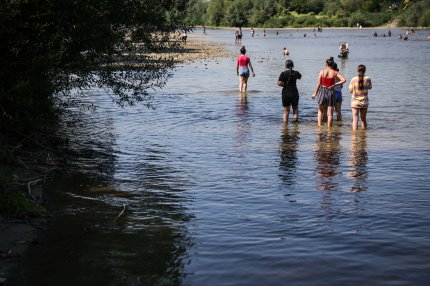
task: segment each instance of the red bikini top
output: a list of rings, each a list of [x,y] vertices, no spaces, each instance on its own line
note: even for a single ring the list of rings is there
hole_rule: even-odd
[[[322,77],[322,79],[321,84],[326,87],[329,87],[334,85],[336,78],[337,77],[332,78],[328,78]]]
[[[333,75],[335,76],[332,78],[324,77],[324,71],[323,73],[321,83],[323,86],[328,87],[333,86],[335,83],[336,78],[337,74],[337,73],[336,71]],[[326,74],[329,75],[329,73]]]

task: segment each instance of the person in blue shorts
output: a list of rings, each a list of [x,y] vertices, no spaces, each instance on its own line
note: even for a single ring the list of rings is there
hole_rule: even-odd
[[[246,50],[244,45],[240,50],[240,55],[237,59],[237,64],[236,66],[237,74],[239,77],[239,90],[241,93],[247,91],[247,82],[250,75],[250,71],[248,70],[251,70],[253,76],[255,76],[255,73],[249,57],[249,56],[246,55]]]
[[[335,99],[336,97],[335,105],[336,119],[337,121],[341,121],[342,119],[341,109],[342,103],[342,90],[343,84],[339,85],[335,85],[333,89],[334,89],[335,93]],[[334,70],[338,72],[339,72],[339,70],[337,66],[337,63],[334,63]],[[339,79],[336,79],[336,82],[339,82]]]

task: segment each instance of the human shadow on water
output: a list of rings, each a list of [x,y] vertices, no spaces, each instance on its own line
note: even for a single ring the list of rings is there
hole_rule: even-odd
[[[245,116],[246,116],[248,108],[248,100],[247,93],[240,93],[238,98],[236,108],[238,117]]]
[[[359,192],[363,191],[367,189],[367,183],[368,173],[367,162],[368,160],[366,130],[358,130],[352,133],[351,148],[351,153],[349,161],[349,166],[348,177],[352,179],[353,182],[350,190],[353,192]]]
[[[236,146],[240,149],[244,146],[250,133],[251,128],[250,123],[247,117],[248,113],[248,100],[247,93],[240,93],[237,100],[236,105],[236,113],[237,117],[235,127],[236,132],[235,141]]]
[[[315,162],[317,190],[322,191],[321,204],[321,208],[325,210],[327,215],[331,216],[339,210],[334,210],[335,204],[335,197],[332,193],[338,190],[341,171],[340,160],[342,155],[340,142],[341,138],[341,133],[338,129],[332,128],[324,132],[319,129],[317,133],[316,147],[314,155]]]
[[[283,127],[281,136],[279,144],[279,153],[280,157],[279,170],[281,171],[279,175],[280,178],[285,185],[290,186],[294,185],[297,177],[296,173],[298,157],[298,143],[300,139],[300,132],[298,124],[294,124],[292,125],[284,125]]]
[[[316,150],[315,148],[314,158],[316,162],[317,184],[317,189],[324,191],[335,191],[338,187],[338,183],[334,179],[340,172],[341,145],[340,147],[341,133],[338,131],[330,129],[323,133],[320,129],[317,133]]]

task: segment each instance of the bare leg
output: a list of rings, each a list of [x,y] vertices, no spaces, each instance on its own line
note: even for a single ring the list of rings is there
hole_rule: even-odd
[[[239,90],[242,94],[243,86],[243,77],[241,76],[239,76]]]
[[[342,102],[340,101],[341,102],[336,102],[335,108],[337,117],[337,121],[341,121],[342,119],[341,108]]]
[[[247,82],[248,78],[246,77],[242,77],[243,79],[242,78],[243,84],[243,91],[246,92],[247,90]]]
[[[289,113],[290,111],[290,107],[284,107],[283,110],[283,119],[284,123],[288,123]]]
[[[358,128],[358,118],[359,110],[356,108],[352,108],[352,118],[353,120],[352,124],[353,130],[357,130]]]
[[[367,129],[367,119],[366,121],[367,113],[367,108],[361,108],[360,111],[361,125],[362,129]]]
[[[293,108],[293,116],[294,120],[293,122],[297,123],[298,121],[298,117],[299,111],[298,106],[294,107]]]
[[[333,123],[333,117],[334,107],[332,106],[328,106],[327,109],[327,121],[328,127],[331,127]]]
[[[319,105],[318,108],[318,126],[321,127],[322,127],[322,123],[324,114],[326,111],[327,107],[323,105]]]

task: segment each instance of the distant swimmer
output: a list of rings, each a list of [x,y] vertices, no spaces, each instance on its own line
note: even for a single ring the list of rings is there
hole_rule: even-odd
[[[254,28],[251,27],[251,36],[254,37],[255,32]]]
[[[263,29],[263,37],[266,37],[266,29]]]
[[[284,47],[282,52],[284,56],[288,56],[289,55],[289,51]]]
[[[235,43],[238,43],[239,41],[239,35],[238,37],[239,33],[239,29],[237,28],[235,31]]]
[[[247,91],[247,83],[250,73],[249,69],[250,70],[251,70],[253,76],[255,76],[255,73],[249,57],[249,56],[246,55],[246,50],[244,45],[240,50],[240,55],[237,59],[237,64],[236,68],[237,70],[237,74],[239,77],[239,90],[241,93]]]
[[[185,28],[182,30],[182,34],[181,39],[184,44],[186,44],[187,38],[187,30]]]
[[[241,44],[242,38],[243,36],[241,27],[239,27],[238,36],[238,43]]]
[[[376,31],[375,31],[373,35],[375,37],[379,36],[378,35]]]

